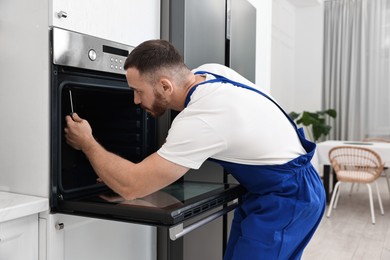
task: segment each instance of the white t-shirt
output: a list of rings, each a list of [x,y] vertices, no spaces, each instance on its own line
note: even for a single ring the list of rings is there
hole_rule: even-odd
[[[172,162],[189,168],[198,169],[206,159],[212,158],[235,163],[251,165],[275,165],[285,163],[301,155],[306,153],[300,142],[294,127],[278,107],[269,100],[256,92],[229,84],[217,82],[219,83],[203,84],[198,86],[191,96],[190,101],[185,109],[179,113],[173,121],[165,143],[158,151],[159,155]],[[259,88],[236,72],[224,66],[217,64],[205,64],[192,71],[205,71],[220,75],[234,81],[240,82],[265,92],[264,90]],[[211,74],[206,74],[206,80],[215,79]]]

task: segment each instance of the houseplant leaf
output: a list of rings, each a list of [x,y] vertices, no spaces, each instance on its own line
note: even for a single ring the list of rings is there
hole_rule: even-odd
[[[328,110],[312,112],[304,111],[301,113],[292,112],[288,115],[297,123],[307,127],[310,131],[314,142],[316,142],[323,136],[327,136],[332,128],[326,122],[326,117],[328,116],[336,119],[337,114],[334,109],[328,109]]]

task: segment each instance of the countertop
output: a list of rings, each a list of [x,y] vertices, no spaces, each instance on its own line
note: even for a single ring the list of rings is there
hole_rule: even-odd
[[[45,211],[49,209],[49,203],[48,198],[44,198],[40,197],[26,195],[7,192],[0,192],[0,223],[3,222],[30,215],[39,213]]]

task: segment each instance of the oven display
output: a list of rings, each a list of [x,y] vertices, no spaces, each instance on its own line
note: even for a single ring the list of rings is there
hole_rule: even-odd
[[[105,45],[103,45],[103,52],[117,55],[121,56],[126,57],[129,55],[129,51],[127,50],[117,48]]]

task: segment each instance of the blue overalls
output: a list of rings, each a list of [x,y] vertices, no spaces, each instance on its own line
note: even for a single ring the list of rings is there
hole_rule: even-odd
[[[280,108],[295,128],[302,144],[307,153],[282,165],[246,165],[211,159],[223,166],[226,171],[234,176],[239,183],[247,189],[247,194],[243,197],[242,202],[235,211],[228,243],[224,259],[247,260],[264,259],[268,260],[275,259],[300,259],[304,249],[314,233],[320,222],[325,209],[325,194],[323,185],[316,171],[310,162],[315,150],[316,145],[304,138],[303,129],[297,129],[295,124],[280,106],[265,94],[258,90],[243,84],[209,72],[200,71],[195,74],[211,74],[217,78],[205,81],[192,88],[186,99],[185,106],[189,103],[191,95],[198,85],[216,82],[224,82],[253,91],[267,98]]]

